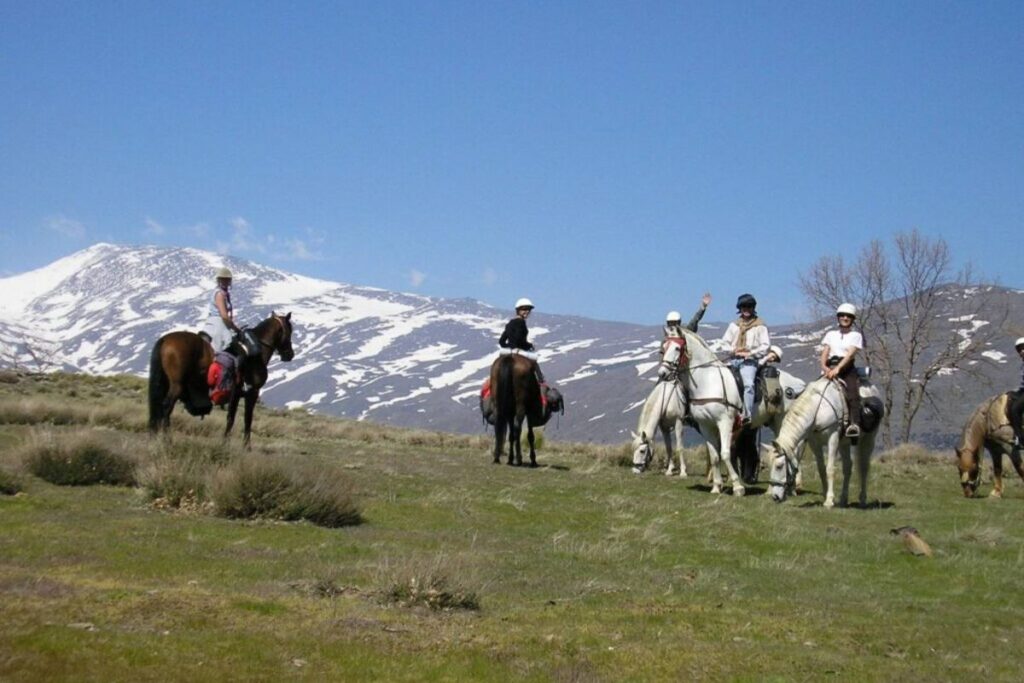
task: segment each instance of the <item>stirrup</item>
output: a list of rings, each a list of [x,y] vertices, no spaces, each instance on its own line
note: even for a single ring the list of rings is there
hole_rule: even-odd
[[[861,436],[861,431],[859,425],[851,424],[846,428],[845,432],[845,436],[849,438],[855,438]]]

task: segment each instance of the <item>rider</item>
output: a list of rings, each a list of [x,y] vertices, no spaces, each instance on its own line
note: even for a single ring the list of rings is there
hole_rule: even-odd
[[[217,287],[214,291],[207,321],[204,326],[204,330],[209,334],[214,352],[226,350],[231,343],[235,334],[241,331],[234,321],[233,309],[230,294],[230,289],[232,282],[232,272],[226,267],[221,267],[216,274]]]
[[[512,353],[517,353],[531,360],[539,383],[544,384],[545,380],[540,370],[534,345],[528,341],[528,328],[526,322],[535,305],[527,298],[519,298],[515,304],[515,310],[516,316],[507,323],[503,332],[499,339],[499,345],[504,349],[508,349]]]
[[[1022,417],[1024,417],[1024,368],[1022,368],[1022,376],[1020,386],[1011,400],[1009,412],[1009,416],[1015,437],[1014,450],[1018,451],[1024,444],[1024,429],[1022,429]],[[1015,350],[1022,360],[1024,360],[1024,337],[1019,337],[1015,343]]]
[[[836,310],[839,329],[829,331],[823,339],[820,359],[823,375],[829,379],[842,379],[845,385],[845,390],[849,412],[849,424],[845,433],[847,437],[856,437],[860,435],[860,412],[859,378],[854,361],[857,352],[863,348],[863,336],[852,327],[857,313],[855,305],[843,302]]]
[[[670,311],[667,315],[663,333],[665,341],[672,336],[678,338],[683,336],[681,325],[681,314],[677,311]],[[699,322],[703,317],[712,299],[711,294],[706,292],[702,298],[700,306],[687,324],[686,328],[692,332],[697,333]],[[665,342],[663,341],[661,349],[662,354],[665,350]]]
[[[759,366],[764,367],[770,364],[776,364],[781,362],[783,355],[782,348],[776,345],[770,345],[767,354],[759,360]]]
[[[733,368],[738,368],[743,382],[743,422],[748,424],[752,416],[755,391],[755,383],[759,360],[767,354],[770,344],[769,332],[762,320],[757,316],[756,309],[757,301],[751,294],[746,293],[739,296],[736,304],[740,317],[728,326],[722,340],[729,348],[731,354],[728,362]]]

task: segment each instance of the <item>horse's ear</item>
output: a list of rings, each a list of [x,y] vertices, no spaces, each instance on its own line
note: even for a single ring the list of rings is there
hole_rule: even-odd
[[[641,435],[643,441],[647,441],[648,439],[646,432],[647,431],[643,431],[642,430]]]
[[[291,312],[290,312],[285,315],[285,320],[289,321],[290,323],[291,316]]]
[[[630,432],[631,436],[633,439],[637,439],[639,438],[637,434],[633,431],[631,430]]]
[[[272,310],[271,317],[277,317],[276,311]]]

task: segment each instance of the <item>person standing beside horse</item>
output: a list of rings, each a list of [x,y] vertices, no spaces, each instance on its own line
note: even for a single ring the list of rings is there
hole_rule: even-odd
[[[728,364],[739,371],[743,384],[743,423],[748,424],[752,418],[755,393],[755,383],[760,359],[768,353],[770,344],[768,328],[756,313],[757,300],[750,294],[746,293],[739,296],[736,305],[740,317],[730,324],[721,340],[731,349]]]
[[[1024,417],[1024,366],[1022,366],[1022,374],[1020,386],[1011,399],[1008,411],[1008,415],[1014,434],[1014,439],[1013,452],[1019,456],[1019,452],[1024,442],[1024,429],[1022,429],[1022,417]],[[1024,361],[1024,337],[1019,337],[1015,343],[1015,349],[1020,358]]]
[[[204,326],[204,331],[210,335],[210,342],[215,352],[226,350],[231,343],[235,335],[241,331],[234,321],[233,308],[230,293],[230,289],[232,282],[232,272],[226,267],[221,267],[216,274],[217,287],[214,291],[207,320]]]
[[[515,308],[516,315],[507,323],[503,332],[499,339],[499,346],[504,349],[508,349],[508,353],[516,353],[523,356],[531,361],[535,373],[540,384],[544,384],[545,380],[538,363],[534,345],[528,341],[528,334],[527,319],[534,308],[532,302],[527,298],[521,298],[516,301]]]
[[[838,329],[828,331],[822,342],[822,350],[820,358],[822,373],[827,379],[841,379],[844,384],[849,416],[849,424],[845,432],[846,437],[857,438],[861,432],[860,421],[861,417],[859,376],[855,364],[855,356],[863,347],[863,338],[860,332],[853,329],[853,323],[856,317],[856,307],[849,303],[843,303],[836,310]]]

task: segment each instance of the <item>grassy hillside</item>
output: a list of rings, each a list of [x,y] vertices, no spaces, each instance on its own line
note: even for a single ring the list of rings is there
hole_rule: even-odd
[[[951,454],[930,455],[912,447],[887,455],[872,468],[869,509],[823,510],[816,476],[806,477],[812,492],[779,505],[755,494],[741,499],[711,496],[700,477],[671,480],[656,473],[635,476],[619,463],[627,449],[547,443],[536,470],[491,465],[488,438],[401,430],[285,412],[259,411],[252,454],[220,445],[221,412],[204,421],[176,415],[172,445],[151,440],[144,431],[143,384],[131,378],[2,376],[0,387],[0,477],[21,493],[0,495],[0,680],[556,680],[883,680],[1018,679],[1023,662],[1024,605],[1016,594],[1024,564],[1024,485],[1009,478],[1004,500],[962,499]],[[335,528],[305,521],[229,516],[225,506],[278,476],[251,475],[253,464],[272,463],[280,477],[311,482],[303,495],[326,507],[349,502],[359,513]],[[133,485],[56,486],[25,470],[44,452],[73,457],[88,450],[125,457],[136,474]],[[935,550],[932,558],[913,557],[888,529],[910,523]],[[704,473],[698,452],[687,453],[691,472]]]

